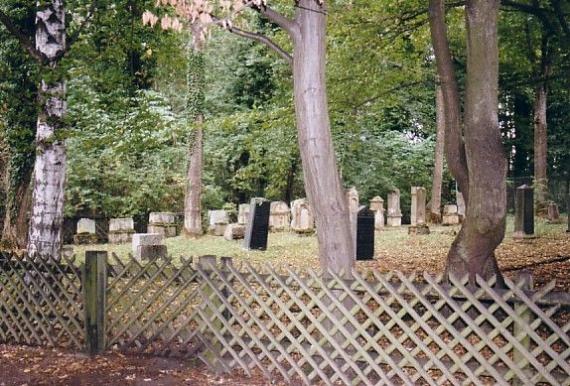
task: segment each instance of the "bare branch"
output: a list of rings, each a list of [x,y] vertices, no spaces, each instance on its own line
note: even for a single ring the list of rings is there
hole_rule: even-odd
[[[22,47],[35,59],[42,64],[47,63],[47,59],[44,54],[43,54],[35,48],[33,40],[32,40],[21,31],[4,12],[0,10],[0,21],[5,27],[19,42]]]
[[[288,33],[294,41],[299,37],[300,33],[299,27],[295,21],[290,19],[286,17],[280,13],[267,6],[255,7],[257,6],[252,6],[252,8],[279,26],[283,29],[288,32]]]
[[[261,43],[265,45],[270,48],[278,54],[291,65],[293,61],[292,55],[265,35],[253,32],[243,30],[239,28],[233,26],[228,28],[228,31],[238,36],[244,37]]]

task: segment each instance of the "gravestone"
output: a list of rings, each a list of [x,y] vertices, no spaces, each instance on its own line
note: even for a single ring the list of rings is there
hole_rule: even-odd
[[[461,192],[456,190],[456,201],[458,209],[458,213],[460,220],[461,223],[465,217],[466,210],[465,201],[462,193]]]
[[[109,234],[108,232],[109,243],[114,244],[118,244],[131,242],[132,236],[135,232],[133,219],[130,217],[123,218],[114,218],[110,219],[109,224]]]
[[[249,219],[250,206],[249,202],[244,204],[240,204],[239,206],[238,213],[238,224],[242,224],[243,225],[247,224],[248,219]]]
[[[96,225],[95,220],[87,218],[82,218],[78,221],[76,229],[76,233],[73,238],[75,244],[96,244],[98,240],[96,233]]]
[[[290,225],[291,218],[290,211],[288,206],[285,202],[281,201],[275,201],[270,203],[270,213],[269,226],[271,231],[285,231],[289,229]]]
[[[523,239],[534,238],[534,196],[533,188],[525,184],[516,188],[515,195],[515,220],[513,238],[516,239]]]
[[[166,247],[163,243],[163,239],[164,235],[161,233],[135,233],[132,237],[132,252],[134,257],[138,259],[151,259],[157,257],[166,257]]]
[[[547,212],[547,216],[548,222],[552,224],[556,224],[561,222],[559,209],[558,205],[555,202],[551,201],[548,203]]]
[[[228,213],[224,210],[208,210],[209,225],[208,230],[211,234],[218,236],[223,236],[227,225],[229,222],[229,218]]]
[[[315,227],[314,218],[310,206],[305,198],[301,198],[303,199],[298,199],[291,202],[291,212],[292,216],[291,227],[292,230],[299,235],[308,235],[314,233]]]
[[[375,217],[375,228],[376,230],[380,230],[384,228],[384,201],[381,197],[377,196],[376,196],[370,200],[370,210],[374,211]]]
[[[375,213],[367,208],[366,206],[362,206],[357,215],[356,240],[356,260],[370,260],[374,258],[375,217]]]
[[[244,243],[244,248],[250,250],[266,250],[267,246],[268,233],[269,229],[270,206],[270,202],[262,198],[252,198],[250,206],[250,215],[246,229]]]
[[[460,224],[460,220],[458,212],[458,208],[457,205],[453,204],[447,204],[449,205],[444,205],[442,219],[442,225],[447,226]]]
[[[397,227],[401,226],[401,219],[402,215],[400,207],[400,193],[399,189],[395,189],[395,190],[389,193],[388,196],[387,221],[387,227]]]
[[[357,231],[357,219],[360,205],[359,204],[359,197],[358,192],[354,186],[345,191],[345,197],[346,197],[349,214],[349,218],[351,229],[351,233],[353,236],[354,253],[356,253],[356,247],[357,241],[356,243]]]
[[[228,240],[228,241],[240,239],[243,239],[245,235],[245,230],[246,226],[242,224],[232,223],[233,224],[228,224],[225,230],[224,235],[224,239]]]
[[[426,189],[423,187],[411,187],[411,225],[415,226],[426,223]]]
[[[176,214],[169,212],[151,212],[149,215],[149,221],[147,229],[147,233],[157,233],[162,235],[165,237],[174,237],[177,235]]]

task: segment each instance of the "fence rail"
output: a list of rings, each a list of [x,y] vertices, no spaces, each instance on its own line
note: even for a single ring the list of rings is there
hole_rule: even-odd
[[[506,282],[506,288],[495,288],[494,280],[477,279],[477,286],[469,286],[466,280],[450,278],[449,282],[429,275],[410,276],[399,273],[353,272],[350,280],[331,274],[237,264],[230,259],[205,256],[198,259],[158,259],[142,262],[133,258],[123,259],[98,252],[88,259],[81,279],[81,270],[73,264],[38,263],[35,268],[20,260],[0,265],[0,340],[26,344],[57,345],[63,340],[76,349],[89,345],[91,351],[105,348],[125,352],[198,359],[217,371],[241,369],[247,374],[258,368],[269,378],[291,382],[358,385],[399,384],[453,385],[460,384],[535,384],[570,385],[570,305],[568,294],[555,292],[553,283],[534,290],[529,276]],[[22,290],[26,283],[42,291]],[[34,303],[30,296],[45,300]]]

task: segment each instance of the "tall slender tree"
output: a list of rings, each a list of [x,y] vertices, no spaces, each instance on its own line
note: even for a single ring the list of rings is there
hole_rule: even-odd
[[[434,153],[434,169],[432,181],[430,216],[430,221],[437,223],[441,223],[441,201],[444,159],[445,131],[445,118],[443,102],[443,93],[440,85],[436,85],[436,141]]]
[[[446,120],[446,155],[449,167],[457,181],[466,201],[466,217],[461,229],[451,247],[447,258],[446,273],[456,276],[468,275],[473,283],[477,275],[487,278],[495,274],[502,283],[494,252],[504,237],[506,212],[506,161],[503,151],[498,121],[498,68],[497,21],[499,5],[499,0],[470,0],[466,1],[467,66],[464,127],[460,119],[460,99],[446,31],[444,0],[430,0],[430,26],[438,73],[441,80]]]

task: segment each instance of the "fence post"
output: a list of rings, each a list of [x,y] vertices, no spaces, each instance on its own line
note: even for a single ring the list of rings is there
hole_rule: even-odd
[[[520,334],[525,334],[525,337],[520,340],[520,343],[524,350],[530,351],[530,338],[527,333],[531,319],[531,311],[524,301],[520,300],[515,303],[514,308],[515,312],[519,317],[521,319],[522,323],[515,322],[513,328],[513,334],[515,338]],[[515,349],[513,353],[513,359],[515,364],[530,378],[532,375],[529,368],[529,362],[519,350]],[[527,271],[521,271],[518,276],[518,280],[523,282],[522,290],[529,291],[533,289],[533,278],[531,273]],[[515,377],[513,381],[513,385],[524,385],[523,381]]]
[[[84,300],[85,314],[86,350],[89,355],[95,355],[101,353],[105,348],[106,291],[107,279],[107,251],[86,251],[83,275]]]

